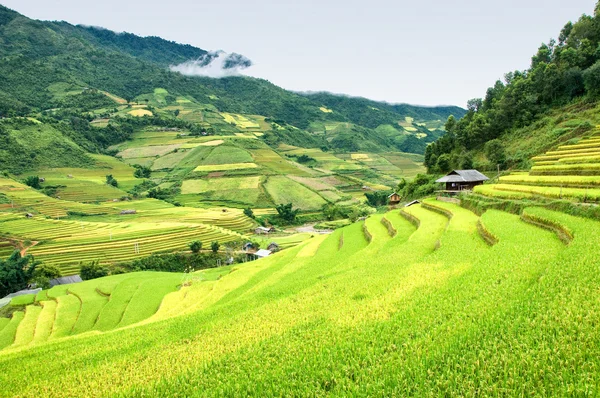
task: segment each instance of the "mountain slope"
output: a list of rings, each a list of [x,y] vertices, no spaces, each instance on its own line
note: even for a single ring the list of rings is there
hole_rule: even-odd
[[[574,391],[592,391],[598,380],[600,324],[596,321],[600,312],[597,296],[600,223],[538,208],[526,210],[528,216],[574,232],[574,239],[566,246],[553,231],[526,223],[517,216],[491,210],[480,217],[456,205],[429,200],[405,210],[411,219],[420,221],[418,228],[395,211],[385,214],[387,228],[381,213],[337,231],[324,239],[314,238],[304,246],[284,251],[263,260],[182,276],[180,280],[158,273],[154,279],[143,273],[113,276],[79,284],[66,292],[59,287],[37,297],[44,307],[31,304],[0,325],[0,368],[12,370],[0,373],[0,396],[56,396],[255,396],[316,395],[348,396],[408,395],[421,396],[518,396],[539,390],[550,396],[569,396]],[[497,244],[488,247],[477,230],[496,236]]]
[[[571,139],[581,138],[594,126],[585,120],[588,116],[579,117],[588,109],[593,109],[600,98],[600,54],[597,50],[600,44],[600,3],[596,4],[594,16],[583,15],[576,23],[568,22],[560,32],[558,39],[541,45],[531,59],[530,67],[526,70],[506,73],[504,81],[498,81],[486,91],[485,97],[469,101],[468,112],[461,120],[451,120],[448,126],[449,132],[428,149],[425,161],[430,171],[443,171],[454,168],[470,168],[473,158],[478,162],[478,166],[493,169],[498,165],[503,168],[517,167],[526,168],[530,166],[529,157],[540,154],[549,149],[548,144],[554,144]]]
[[[59,83],[105,91],[130,101],[139,96],[153,92],[157,88],[165,88],[172,96],[191,96],[199,103],[216,107],[219,111],[266,116],[306,130],[315,122],[349,122],[370,132],[381,125],[393,125],[398,136],[414,136],[418,128],[409,123],[408,130],[399,125],[407,117],[415,118],[415,122],[442,121],[450,111],[459,117],[465,112],[459,108],[428,108],[405,105],[394,106],[360,99],[343,99],[334,105],[333,96],[312,98],[284,90],[264,80],[245,77],[231,77],[220,79],[184,76],[167,70],[168,66],[200,57],[212,57],[207,51],[187,45],[182,45],[154,37],[143,38],[130,34],[118,34],[97,28],[74,26],[64,22],[44,22],[31,20],[0,5],[0,78],[4,81],[0,91],[0,115],[20,115],[62,106],[52,91],[52,86]],[[374,136],[373,148],[403,150],[407,148],[392,146]],[[419,132],[424,136],[436,136],[442,133],[438,122],[434,129]],[[329,102],[332,112],[324,112],[321,108]],[[385,112],[372,112],[372,107],[382,108]],[[417,151],[424,151],[424,143]]]

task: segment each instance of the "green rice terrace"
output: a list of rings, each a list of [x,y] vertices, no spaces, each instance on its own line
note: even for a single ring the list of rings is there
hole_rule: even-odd
[[[476,187],[474,192],[491,198],[544,200],[555,199],[563,199],[583,203],[600,203],[600,133],[595,129],[588,136],[576,140],[578,143],[562,145],[542,155],[531,158],[534,163],[529,172],[515,172],[499,177],[497,183],[484,185]]]
[[[0,368],[11,370],[0,373],[1,396],[169,396],[175,391],[184,396],[297,395],[526,395],[533,391],[546,395],[597,395],[596,369],[600,364],[597,289],[600,282],[596,260],[600,254],[600,222],[535,207],[525,209],[521,216],[491,209],[480,216],[454,204],[425,199],[422,204],[369,217],[326,236],[318,236],[260,261],[185,274],[144,272],[105,277],[13,299],[13,317],[0,320]]]

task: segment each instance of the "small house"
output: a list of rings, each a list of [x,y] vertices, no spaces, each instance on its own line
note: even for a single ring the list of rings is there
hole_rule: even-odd
[[[389,205],[395,205],[399,204],[401,200],[401,196],[398,193],[394,192],[388,196],[388,201]]]
[[[456,193],[467,190],[472,190],[476,185],[481,185],[490,178],[476,170],[454,170],[435,182],[445,184],[445,191],[449,193]]]
[[[268,257],[272,252],[269,250],[261,249],[254,253],[254,256],[256,256],[256,258],[261,258]]]
[[[271,242],[266,249],[272,252],[276,252],[280,250],[280,246],[275,242]]]
[[[420,203],[420,201],[418,200],[414,200],[410,202],[405,205],[404,207],[409,207]]]
[[[260,226],[255,229],[255,234],[268,234],[275,231],[276,230],[272,227],[264,227]]]
[[[247,252],[248,251],[252,250],[254,247],[253,243],[252,242],[248,242],[243,245],[243,250]]]

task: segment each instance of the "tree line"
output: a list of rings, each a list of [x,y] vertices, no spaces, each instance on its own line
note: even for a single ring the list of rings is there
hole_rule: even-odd
[[[488,89],[484,98],[476,98],[468,101],[468,113],[460,119],[450,116],[446,123],[446,134],[425,149],[425,164],[430,172],[444,172],[456,168],[471,168],[473,164],[472,152],[477,151],[484,151],[489,162],[488,166],[494,169],[498,163],[502,167],[517,165],[521,159],[505,152],[500,142],[496,140],[511,130],[529,125],[550,109],[578,100],[597,101],[600,97],[600,2],[598,2],[593,16],[583,15],[576,23],[568,22],[561,30],[557,40],[553,39],[541,45],[536,53],[532,58],[530,67],[523,71],[510,72]]]

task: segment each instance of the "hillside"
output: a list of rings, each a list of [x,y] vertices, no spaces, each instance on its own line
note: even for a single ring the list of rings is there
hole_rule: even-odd
[[[195,47],[174,43],[155,37],[142,38],[131,34],[118,34],[97,28],[74,26],[64,22],[45,22],[32,20],[0,5],[0,78],[4,81],[0,91],[0,116],[25,116],[59,108],[69,114],[116,106],[109,99],[129,102],[145,98],[159,89],[167,90],[162,105],[176,108],[180,97],[188,98],[198,111],[209,109],[223,112],[247,115],[259,115],[302,130],[316,131],[308,128],[316,123],[336,126],[345,123],[342,131],[330,136],[321,134],[311,139],[305,137],[302,142],[313,147],[328,145],[341,151],[358,150],[397,151],[423,153],[426,144],[442,134],[441,124],[451,113],[460,118],[466,111],[457,107],[426,108],[407,105],[394,106],[357,99],[347,99],[326,109],[334,96],[320,96],[314,99],[284,90],[264,80],[238,76],[219,79],[200,77],[189,77],[169,71],[168,67],[201,57],[208,63],[217,55]],[[107,94],[108,98],[85,98],[81,95],[89,88]],[[295,144],[293,135],[307,134],[301,130],[279,137],[286,144]],[[249,61],[232,57],[232,64]],[[383,134],[376,129],[384,125],[387,133]],[[380,111],[371,108],[386,109]]]
[[[531,59],[531,65],[527,70],[508,72],[503,81],[499,80],[487,90],[484,97],[470,100],[467,113],[462,119],[452,118],[446,125],[448,132],[427,149],[425,162],[429,170],[443,172],[453,168],[470,168],[495,169],[497,164],[503,169],[514,168],[527,169],[532,165],[528,162],[531,156],[539,155],[558,144],[582,138],[599,122],[592,110],[596,109],[600,98],[600,54],[595,50],[600,43],[600,5],[596,4],[594,16],[583,15],[578,21],[566,23],[557,38],[541,45]]]
[[[433,395],[521,395],[540,390],[546,395],[594,394],[597,377],[599,334],[597,318],[600,309],[594,293],[600,283],[596,269],[600,231],[598,222],[536,208],[526,209],[522,218],[497,211],[489,211],[480,217],[456,205],[427,200],[424,204],[373,216],[324,238],[313,238],[302,246],[256,262],[195,274],[129,274],[104,278],[19,299],[12,320],[0,324],[0,368],[12,370],[1,374],[1,396],[85,396],[92,395],[149,396],[183,394],[190,396],[238,395]],[[570,232],[571,239],[563,243],[548,227]]]

